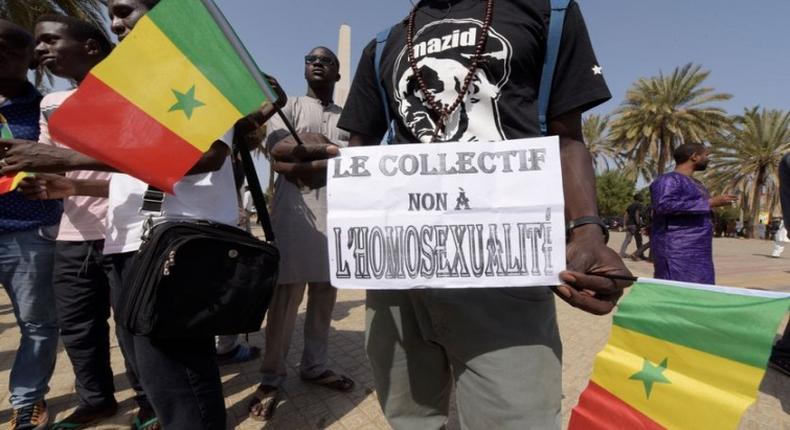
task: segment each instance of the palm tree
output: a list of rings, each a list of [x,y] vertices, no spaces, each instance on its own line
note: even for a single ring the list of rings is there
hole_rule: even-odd
[[[6,19],[23,27],[32,32],[38,17],[47,14],[63,14],[84,20],[95,24],[106,33],[104,22],[107,0],[1,0],[0,5],[0,18]],[[42,81],[44,76],[48,77],[51,86],[54,78],[49,71],[43,68],[37,68],[35,76],[36,84],[44,90],[46,86]]]
[[[0,4],[0,17],[4,18],[32,31],[37,18],[42,15],[51,13],[64,14],[92,22],[103,28],[105,12],[106,0],[3,0]]]
[[[613,167],[618,168],[622,166],[622,158],[612,142],[609,138],[609,117],[596,114],[592,114],[583,119],[582,126],[582,130],[585,142],[592,157],[593,165],[596,172],[603,170],[606,171]]]
[[[701,66],[690,64],[677,68],[669,75],[660,74],[656,77],[638,79],[627,93],[626,98],[621,107],[615,112],[617,116],[612,125],[612,138],[626,154],[627,158],[638,166],[650,166],[650,173],[661,175],[666,169],[672,153],[677,146],[685,142],[705,142],[716,132],[729,124],[729,119],[724,110],[710,104],[730,99],[731,95],[724,93],[718,93],[712,88],[701,86],[711,72],[701,70]]]
[[[753,235],[755,224],[760,212],[763,192],[769,197],[767,201],[770,206],[774,206],[779,185],[778,174],[778,167],[783,156],[790,151],[790,111],[768,110],[755,107],[745,110],[744,114],[735,118],[734,129],[714,141],[710,173],[706,176],[713,189],[729,192],[736,191],[742,195],[742,203],[746,213],[744,223],[748,228],[747,232]]]

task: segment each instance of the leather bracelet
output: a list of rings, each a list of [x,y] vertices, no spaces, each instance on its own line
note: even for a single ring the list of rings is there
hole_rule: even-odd
[[[584,216],[575,219],[569,222],[566,227],[566,240],[569,240],[572,230],[581,226],[591,224],[595,224],[601,227],[603,235],[604,235],[605,243],[608,243],[609,239],[609,229],[600,217],[594,216]]]

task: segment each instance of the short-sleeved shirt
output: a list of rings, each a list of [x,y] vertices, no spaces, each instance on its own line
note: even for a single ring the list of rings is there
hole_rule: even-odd
[[[327,207],[325,187],[301,189],[284,177],[280,175],[276,181],[274,197],[272,203],[272,220],[281,257],[278,278],[280,284],[312,282],[328,282],[330,278],[326,225]],[[289,98],[283,112],[299,133],[309,132],[322,134],[338,146],[345,147],[350,135],[336,126],[343,108],[335,104],[324,105],[316,98],[304,96],[295,98]],[[288,134],[286,127],[277,116],[268,122],[267,147],[271,147]]]
[[[204,220],[234,226],[238,225],[238,209],[239,205],[230,157],[227,157],[219,170],[200,174],[186,176],[174,185],[175,195],[166,194],[164,198],[162,216],[154,219],[154,224],[167,220],[177,220],[181,219]],[[145,215],[140,213],[143,196],[149,186],[143,181],[123,173],[113,173],[110,178],[109,201],[107,216],[107,228],[103,254],[116,254],[136,251],[141,247]],[[233,141],[233,130],[218,139],[230,147]]]
[[[19,191],[0,195],[0,234],[29,231],[44,226],[51,226],[56,224],[60,221],[62,210],[62,201],[37,201],[27,200]],[[26,91],[22,96],[0,101],[0,112],[7,121],[10,129],[15,138],[34,141],[38,141],[39,137],[40,103],[43,96],[28,82]]]
[[[442,141],[497,141],[536,136],[540,134],[538,117],[537,98],[546,46],[550,8],[550,0],[514,0],[496,3],[492,23],[482,61],[462,102],[448,119]],[[446,2],[424,1],[417,15],[413,47],[414,61],[428,89],[438,101],[448,107],[454,102],[465,78],[483,28],[486,2],[478,0],[461,0],[453,3],[448,14]],[[571,2],[566,17],[553,84],[548,115],[552,118],[576,110],[587,110],[612,98],[593,50],[578,4]],[[402,23],[393,28],[383,53],[381,68],[381,78],[388,96],[389,108],[396,125],[395,143],[409,143],[429,141],[438,119],[426,106],[424,98],[408,60],[406,44],[406,24]],[[376,138],[384,137],[387,127],[374,67],[375,39],[364,50],[339,126],[346,130]]]
[[[628,207],[626,210],[628,217],[626,224],[629,226],[638,226],[644,223],[643,214],[644,209],[641,203],[633,202]]]
[[[73,196],[63,200],[63,214],[60,225],[57,240],[62,241],[92,241],[104,239],[105,229],[105,220],[107,211],[108,199],[106,198],[83,196]],[[52,114],[73,94],[74,90],[49,93],[41,101],[40,135],[39,142],[60,147],[64,146],[52,140],[49,132],[48,121]],[[102,180],[109,181],[110,173],[95,171],[72,171],[65,174],[68,178],[76,180]]]

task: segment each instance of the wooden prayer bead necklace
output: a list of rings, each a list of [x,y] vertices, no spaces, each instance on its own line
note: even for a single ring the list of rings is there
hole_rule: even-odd
[[[481,34],[476,46],[467,74],[457,98],[451,106],[445,107],[435,99],[434,95],[430,93],[414,57],[414,46],[415,24],[418,7],[414,7],[410,13],[407,31],[407,41],[408,61],[420,89],[425,99],[424,103],[438,118],[431,142],[444,132],[445,123],[449,117],[459,106],[468,91],[483,55],[486,45],[493,15],[494,0],[487,0],[484,21]]]

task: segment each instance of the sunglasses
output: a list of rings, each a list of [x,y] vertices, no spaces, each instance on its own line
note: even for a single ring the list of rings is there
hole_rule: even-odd
[[[313,55],[306,55],[304,58],[306,65],[313,64],[317,62],[320,64],[327,66],[331,66],[336,64],[335,60],[332,57]]]

